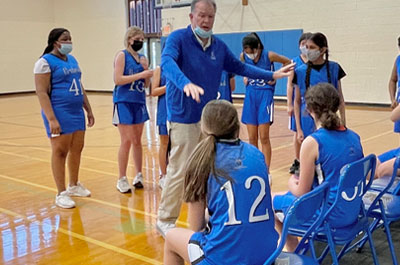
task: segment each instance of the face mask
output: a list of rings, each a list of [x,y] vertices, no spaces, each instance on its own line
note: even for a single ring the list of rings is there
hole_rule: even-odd
[[[138,51],[143,47],[143,41],[134,40],[134,42],[131,46],[133,50],[137,52]]]
[[[300,48],[301,54],[306,55],[307,55],[307,50],[306,46],[300,46]]]
[[[195,34],[199,36],[201,38],[207,38],[211,37],[212,33],[213,34],[212,30],[206,31],[201,28],[197,26],[194,30]]]
[[[307,57],[309,61],[315,61],[321,54],[319,50],[307,50]]]
[[[245,53],[245,54],[249,59],[254,60],[255,60],[256,56],[257,58],[258,52],[257,52],[253,54]]]
[[[65,55],[69,54],[72,50],[73,46],[72,48],[72,43],[61,43],[61,47],[57,49],[59,50],[58,51],[62,54]]]

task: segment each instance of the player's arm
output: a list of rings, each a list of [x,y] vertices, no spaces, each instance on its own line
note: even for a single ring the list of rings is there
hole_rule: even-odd
[[[296,132],[297,137],[297,141],[301,143],[304,139],[304,136],[301,125],[301,98],[300,89],[296,84],[295,89],[295,93],[294,110],[296,127],[297,133]]]
[[[294,73],[293,73],[288,77],[287,84],[287,111],[289,116],[293,114],[294,109],[293,96],[293,86],[294,86],[292,82],[293,82]]]
[[[234,91],[236,87],[235,76],[233,75],[229,78],[229,82],[232,93]]]
[[[389,82],[389,92],[391,103],[391,108],[394,109],[398,104],[396,101],[396,95],[395,97],[396,89],[396,85],[398,81],[397,70],[396,62],[395,62],[393,67]]]
[[[42,109],[48,121],[49,121],[50,131],[51,134],[59,134],[61,133],[61,129],[52,107],[49,95],[51,75],[51,73],[44,73],[40,74],[34,74],[36,93],[37,95]]]
[[[161,69],[162,68],[158,67],[154,70],[153,77],[153,79],[151,85],[151,96],[155,97],[158,96],[165,94],[166,90],[166,86],[165,85],[160,87],[161,77]]]
[[[300,155],[300,175],[298,181],[295,177],[291,177],[288,184],[289,186],[289,191],[294,195],[298,197],[310,191],[313,183],[315,171],[315,162],[318,156],[318,144],[315,139],[311,137],[307,137],[304,141],[301,146]]]
[[[290,59],[282,55],[280,55],[274,52],[270,51],[268,53],[269,60],[272,62],[277,62],[282,64],[283,65],[287,65],[291,63]]]
[[[189,229],[196,232],[203,230],[206,226],[205,215],[206,203],[201,201],[197,201],[199,202],[189,202],[188,205],[188,215]]]
[[[125,61],[125,56],[124,52],[120,51],[116,56],[114,63],[114,81],[115,85],[123,85],[135,82],[137,80],[150,78],[152,76],[153,72],[152,70],[145,70],[139,73],[134,74],[130,75],[124,75]]]
[[[81,82],[81,86],[83,97],[83,106],[86,111],[87,115],[88,123],[88,127],[92,127],[94,125],[95,121],[95,119],[92,110],[91,106],[88,99],[87,94],[82,83]]]

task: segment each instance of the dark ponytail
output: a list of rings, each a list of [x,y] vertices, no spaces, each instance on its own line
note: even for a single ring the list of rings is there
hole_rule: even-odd
[[[263,51],[264,47],[264,46],[261,40],[256,32],[252,32],[244,37],[242,40],[242,45],[243,49],[248,48],[246,47],[253,49],[258,49],[260,46],[260,50]]]
[[[236,139],[238,136],[240,126],[236,109],[231,103],[225,100],[212,100],[204,108],[202,114],[201,121],[203,132],[206,136],[196,147],[188,159],[185,170],[185,176],[184,201],[189,202],[206,201],[208,179],[211,173],[217,179],[222,178],[232,180],[227,169],[220,169],[215,167],[216,149],[216,144],[218,139]]]
[[[54,28],[49,34],[47,44],[47,46],[44,51],[42,55],[42,56],[46,54],[51,52],[53,50],[53,46],[54,44],[64,32],[69,32],[67,29],[63,28]]]
[[[320,122],[322,127],[330,130],[334,130],[339,128],[340,124],[340,119],[337,114],[338,109],[340,104],[340,99],[339,95],[337,91],[333,85],[328,83],[320,83],[311,87],[307,91],[305,97],[307,109],[315,114],[316,118]]]

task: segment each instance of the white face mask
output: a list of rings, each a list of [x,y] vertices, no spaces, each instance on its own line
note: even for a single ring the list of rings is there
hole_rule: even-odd
[[[318,50],[307,50],[307,57],[309,61],[315,61],[321,54],[322,53]]]
[[[253,54],[245,53],[245,54],[249,59],[254,60],[255,60],[256,56],[257,58],[258,52],[257,52]]]
[[[305,45],[304,46],[300,46],[300,48],[301,54],[306,55],[307,55],[307,49]]]

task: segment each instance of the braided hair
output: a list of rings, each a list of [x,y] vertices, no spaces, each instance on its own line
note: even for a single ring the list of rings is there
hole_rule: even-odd
[[[69,32],[67,29],[63,28],[55,28],[51,30],[48,37],[47,46],[44,51],[42,55],[42,56],[49,53],[53,50],[54,46],[54,44],[64,32]]]
[[[313,41],[318,47],[322,48],[326,47],[325,58],[325,62],[327,69],[327,73],[328,83],[332,83],[329,67],[329,56],[328,43],[327,39],[325,35],[319,32],[312,34],[309,40]],[[306,77],[305,82],[306,88],[307,90],[310,85],[310,77],[312,65],[313,65],[311,61],[308,61],[307,64]]]

